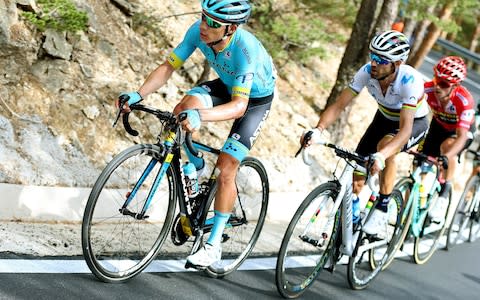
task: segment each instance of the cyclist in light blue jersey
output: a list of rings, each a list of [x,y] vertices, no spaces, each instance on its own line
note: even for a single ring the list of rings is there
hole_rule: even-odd
[[[130,98],[123,108],[123,112],[129,112],[129,105],[136,103],[165,84],[175,70],[180,68],[183,64],[197,48],[203,53],[210,65],[220,77],[216,80],[205,82],[190,90],[174,109],[174,114],[187,113],[187,119],[182,122],[183,128],[191,132],[199,130],[202,122],[222,121],[235,119],[228,138],[217,161],[215,169],[218,185],[214,205],[215,213],[212,231],[204,247],[186,259],[189,263],[201,268],[206,267],[221,259],[221,241],[223,231],[231,213],[237,193],[235,185],[236,172],[240,163],[252,147],[270,111],[275,85],[275,72],[271,58],[262,45],[252,34],[240,28],[239,25],[248,21],[251,13],[251,7],[248,0],[201,0],[202,10],[201,18],[189,28],[182,42],[172,51],[167,60],[150,74],[138,91],[126,93]],[[203,160],[197,158],[187,151],[189,158],[199,169],[203,167]]]

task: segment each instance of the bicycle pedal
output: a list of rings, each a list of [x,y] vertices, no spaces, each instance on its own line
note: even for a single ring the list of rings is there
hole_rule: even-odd
[[[223,243],[229,240],[230,238],[231,237],[227,234],[222,234],[222,238],[221,243]]]
[[[194,268],[192,269],[200,270],[202,271],[206,269],[207,267],[195,265],[187,261],[185,265],[185,269]]]
[[[323,269],[331,273],[333,273],[335,269],[335,265],[332,264],[331,266],[325,267]]]

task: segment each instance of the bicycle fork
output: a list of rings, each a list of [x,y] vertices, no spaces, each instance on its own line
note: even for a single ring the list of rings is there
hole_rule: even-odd
[[[165,175],[171,163],[174,156],[172,152],[174,141],[176,134],[171,130],[164,144],[166,148],[165,155],[161,156],[165,158],[163,161],[156,159],[158,158],[152,157],[152,158],[145,169],[132,190],[126,194],[126,199],[119,211],[121,214],[131,216],[136,219],[139,220],[147,219],[149,216],[145,214],[150,205],[155,194],[162,179]],[[128,206],[135,197],[138,191],[157,163],[160,163],[161,165],[160,169],[156,176],[141,210],[139,214],[128,209]]]

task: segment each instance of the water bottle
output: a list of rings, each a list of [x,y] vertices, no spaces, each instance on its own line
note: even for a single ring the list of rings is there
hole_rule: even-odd
[[[189,198],[193,198],[197,196],[199,192],[199,188],[197,176],[197,172],[194,164],[190,162],[186,162],[183,166],[183,170],[185,177],[186,187]]]
[[[352,211],[353,223],[356,224],[359,222],[360,218],[360,202],[359,198],[356,194],[352,194]]]
[[[427,203],[427,199],[429,194],[432,189],[436,176],[435,170],[432,166],[428,164],[424,164],[423,166],[422,164],[422,175],[421,173],[422,179],[419,187],[420,201],[420,208],[425,208]]]
[[[425,208],[426,204],[426,198],[427,200],[428,193],[423,184],[423,182],[421,182],[419,188],[419,194],[420,198],[419,205],[420,208]]]

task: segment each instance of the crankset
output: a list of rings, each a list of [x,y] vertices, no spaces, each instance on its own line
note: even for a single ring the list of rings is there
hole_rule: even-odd
[[[176,214],[178,215],[175,217],[173,225],[171,231],[171,239],[174,245],[178,246],[182,245],[188,240],[188,236],[184,233],[180,220],[180,214]]]

